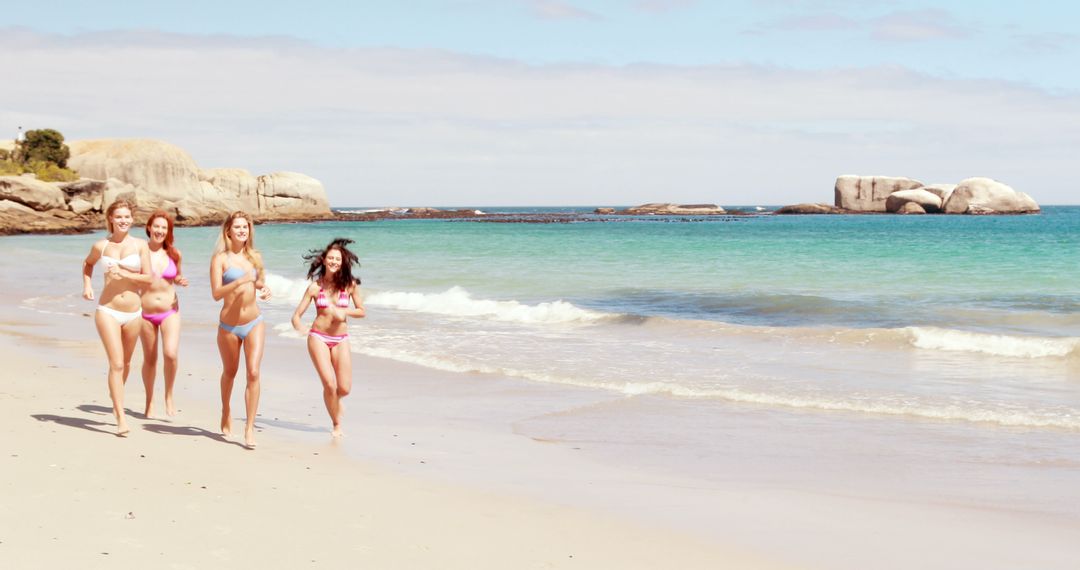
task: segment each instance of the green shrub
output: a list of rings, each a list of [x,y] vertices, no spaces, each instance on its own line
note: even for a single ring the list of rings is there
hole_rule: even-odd
[[[11,158],[10,153],[11,152],[6,149],[4,149],[0,148],[0,161],[5,161],[10,159]]]
[[[69,169],[61,167],[54,163],[40,160],[32,160],[27,165],[27,171],[35,174],[38,180],[49,182],[58,182],[56,181],[68,182],[78,180],[77,173]]]
[[[61,133],[53,129],[37,129],[27,131],[22,146],[24,158],[26,162],[41,161],[50,162],[62,168],[66,167],[66,162],[70,156],[70,148],[64,144],[64,138]]]
[[[9,159],[0,160],[0,175],[21,175],[24,171],[22,166]]]

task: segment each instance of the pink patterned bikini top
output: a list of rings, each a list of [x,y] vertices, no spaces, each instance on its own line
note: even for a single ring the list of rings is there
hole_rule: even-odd
[[[321,287],[315,301],[315,306],[318,308],[326,308],[330,306],[330,303],[326,296],[325,292]],[[337,307],[344,308],[348,308],[350,299],[347,291],[343,290],[338,292],[338,298],[336,304]]]

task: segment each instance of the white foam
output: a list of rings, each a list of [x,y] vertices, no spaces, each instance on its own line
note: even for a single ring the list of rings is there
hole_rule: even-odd
[[[529,305],[512,300],[506,301],[475,299],[463,288],[455,286],[442,293],[426,293],[387,291],[372,294],[364,300],[367,305],[402,310],[461,317],[478,317],[507,322],[529,323],[588,323],[611,317],[612,315],[583,309],[562,300]]]
[[[910,327],[905,329],[910,336],[911,345],[919,348],[950,351],[976,352],[999,356],[1026,358],[1063,357],[1074,353],[1080,346],[1080,339],[1069,337],[1062,338],[1002,335],[927,327]]]

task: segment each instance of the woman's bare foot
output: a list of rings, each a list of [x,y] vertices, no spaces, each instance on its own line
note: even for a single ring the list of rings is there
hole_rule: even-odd
[[[154,419],[154,412],[152,404],[148,403],[145,408],[144,415],[145,419]]]
[[[127,437],[130,432],[129,428],[125,421],[122,420],[118,423],[116,435],[119,437]]]
[[[220,428],[221,433],[228,438],[231,434],[231,419],[228,413],[224,413],[221,419]]]
[[[175,416],[177,412],[174,401],[171,395],[167,395],[165,400],[166,412],[167,416]]]
[[[343,432],[340,425],[334,425],[331,433],[332,437],[337,438],[343,437]]]
[[[253,427],[247,427],[245,430],[244,441],[245,439],[245,446],[250,449],[254,449],[256,446]]]

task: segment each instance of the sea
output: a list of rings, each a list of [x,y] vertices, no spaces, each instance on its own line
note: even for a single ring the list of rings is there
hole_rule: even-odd
[[[590,217],[591,208],[477,208],[484,213],[579,213],[571,223],[489,223],[465,220],[406,220],[258,225],[254,244],[264,255],[274,298],[263,306],[271,336],[294,341],[302,358],[301,340],[288,321],[306,285],[303,254],[341,236],[354,240],[368,317],[350,321],[353,353],[450,372],[462,383],[491,375],[546,388],[603,395],[604,405],[576,407],[516,423],[516,434],[590,448],[597,458],[634,470],[660,470],[696,479],[806,485],[924,497],[1080,520],[1080,206],[1046,206],[1040,214],[1011,216],[773,215],[769,207],[741,217]],[[45,263],[70,268],[71,282],[40,282],[27,270],[19,305],[31,311],[86,311],[77,268],[95,235],[2,237],[9,269]],[[186,327],[214,327],[218,306],[210,299],[206,266],[220,228],[177,228],[191,287],[180,292]]]

